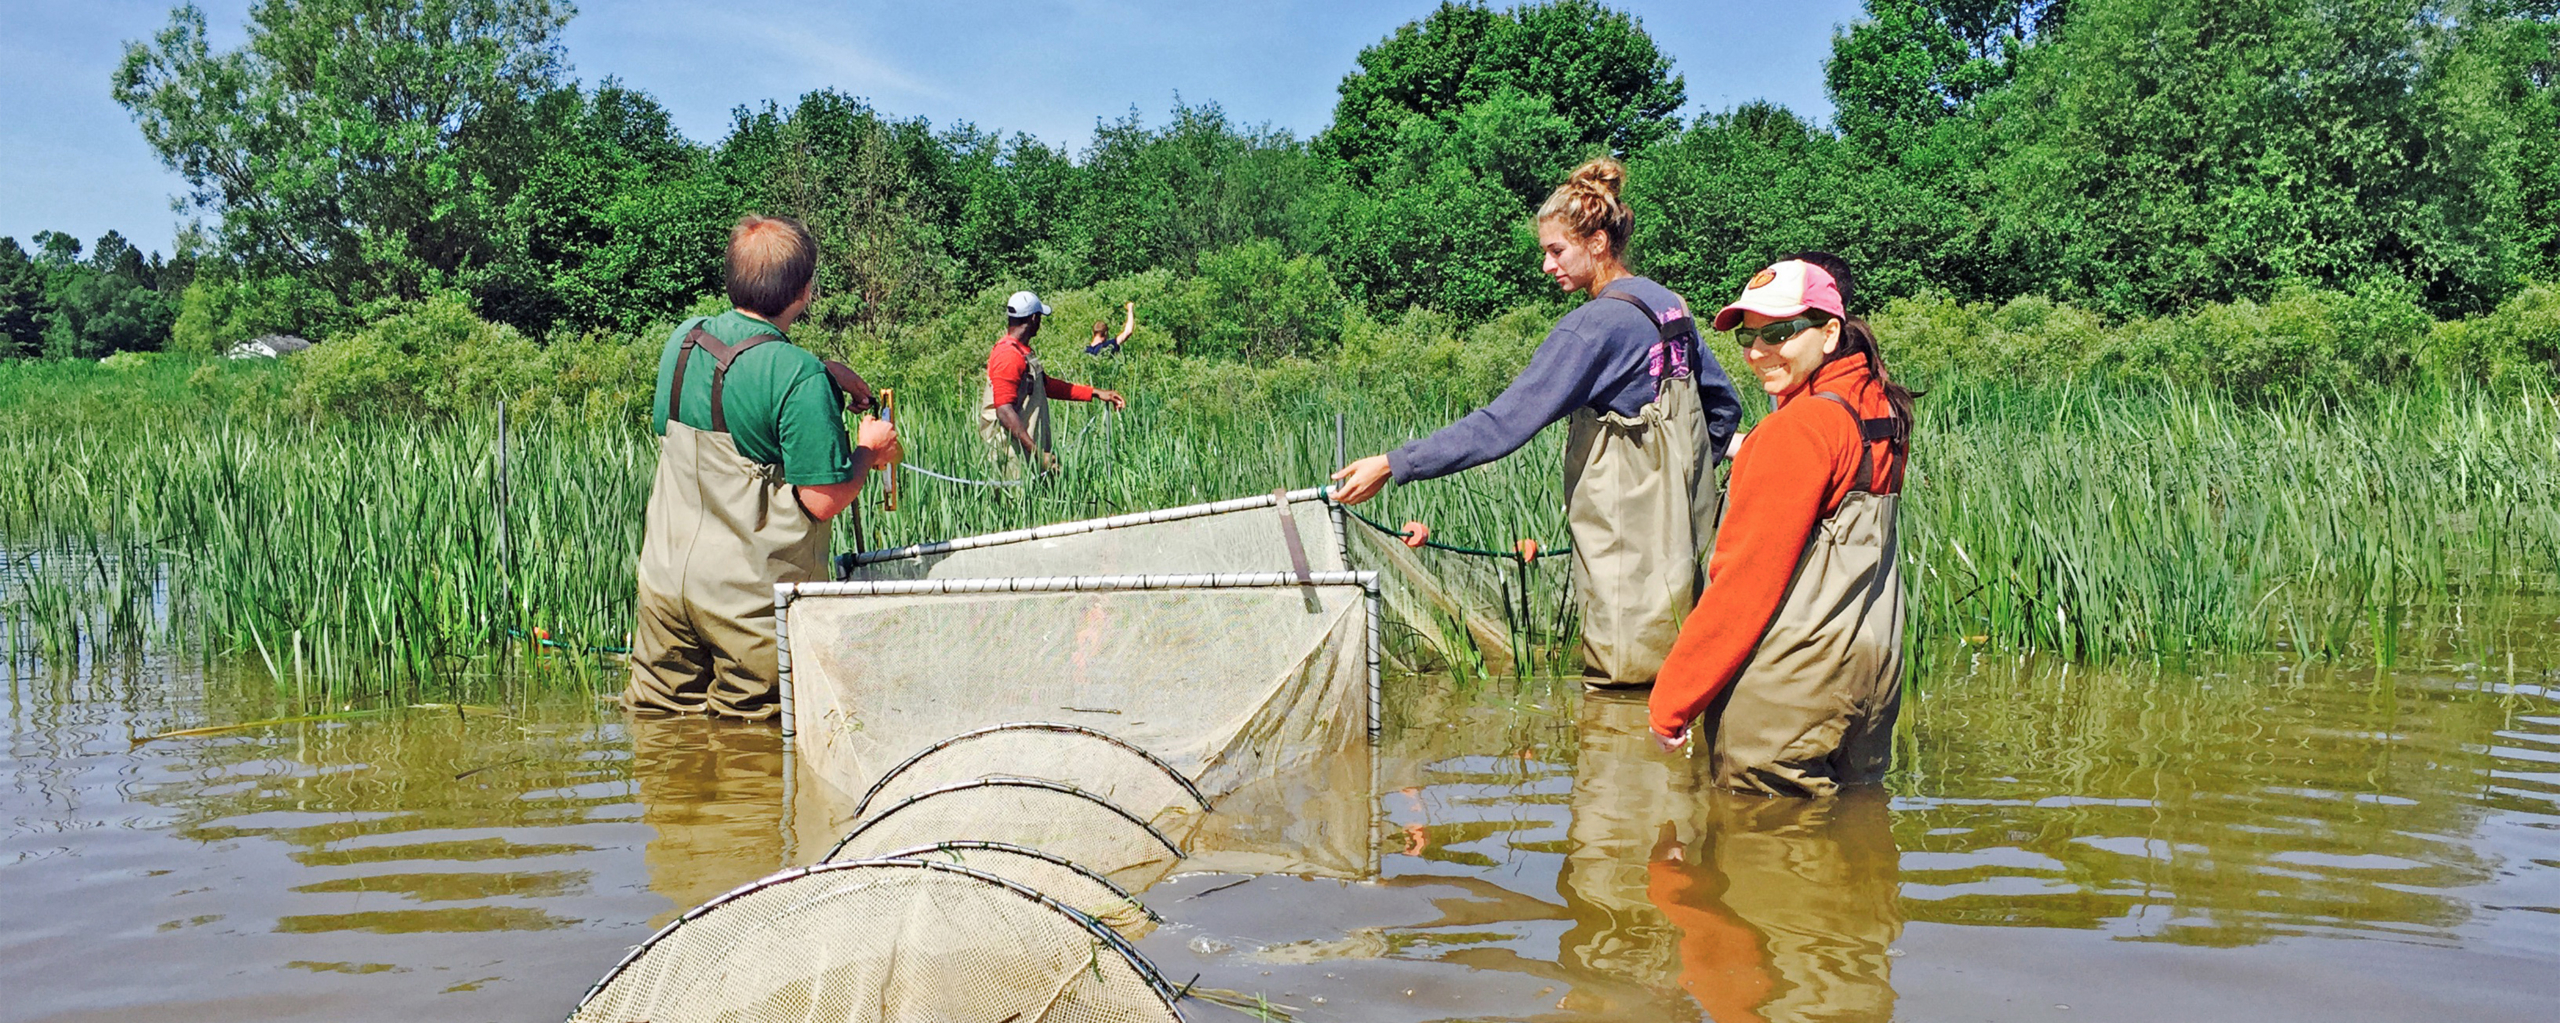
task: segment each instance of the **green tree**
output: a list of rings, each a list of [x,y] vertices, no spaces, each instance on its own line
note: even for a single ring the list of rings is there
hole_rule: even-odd
[[[110,230],[96,242],[87,261],[69,258],[80,250],[78,243],[52,231],[40,236],[49,254],[41,267],[43,282],[41,339],[44,355],[58,358],[94,358],[120,351],[157,350],[166,344],[176,313],[176,302],[152,287],[160,263],[156,257],[147,258],[116,232]]]
[[[2070,0],[1872,0],[1864,5],[1866,17],[1835,35],[1831,56],[1825,63],[1825,85],[1835,108],[1835,119],[1845,133],[1877,143],[1893,144],[1945,117],[1962,112],[1975,100],[2010,83],[2025,49],[2063,24]]]
[[[15,358],[30,354],[40,349],[43,318],[44,273],[14,237],[0,237],[0,358]]]
[[[222,249],[254,273],[301,275],[350,306],[376,308],[446,288],[472,288],[506,256],[502,211],[529,163],[533,104],[553,87],[564,63],[557,39],[573,8],[556,0],[265,0],[250,8],[247,42],[236,50],[215,51],[201,9],[184,5],[151,43],[129,43],[112,88],[164,162],[188,181],[194,206],[216,217]]]
[[[889,118],[862,101],[829,89],[804,95],[789,112],[770,102],[761,111],[737,110],[731,134],[720,144],[715,159],[718,172],[735,192],[742,211],[795,216],[806,222],[820,245],[819,297],[811,317],[820,326],[851,326],[876,330],[940,309],[954,283],[954,268],[942,224],[948,206],[946,152],[925,120]]]
[[[1446,3],[1359,54],[1359,67],[1341,82],[1334,122],[1312,144],[1334,166],[1339,185],[1324,205],[1318,247],[1355,293],[1377,307],[1425,306],[1479,319],[1539,293],[1538,255],[1527,219],[1573,164],[1601,152],[1633,154],[1679,130],[1674,114],[1685,101],[1685,85],[1637,19],[1586,0],[1561,0],[1495,12],[1482,4]]]
[[[1084,156],[1083,179],[1069,245],[1084,258],[1089,277],[1056,283],[1081,284],[1158,267],[1187,271],[1207,252],[1258,239],[1295,243],[1316,176],[1307,148],[1291,134],[1266,127],[1240,129],[1217,104],[1186,105],[1177,101],[1171,120],[1162,131],[1147,129],[1134,110],[1119,120],[1100,124]]]
[[[2508,84],[2517,114],[2519,215],[2514,220],[2519,275],[2530,280],[2560,283],[2560,1],[2535,0],[2518,4],[2517,15],[2500,27],[2498,40],[2511,72]]]
[[[1629,154],[1677,131],[1676,112],[1686,101],[1684,81],[1634,17],[1587,0],[1527,4],[1496,13],[1483,5],[1443,1],[1433,12],[1358,54],[1358,68],[1342,80],[1333,123],[1314,142],[1319,151],[1344,165],[1355,184],[1370,185],[1410,158],[1417,128],[1449,132],[1462,111],[1507,90],[1544,100],[1548,110],[1571,126],[1567,144],[1575,158],[1597,149]],[[1520,198],[1539,199],[1551,182]]]
[[[2052,268],[2050,289],[2121,314],[2157,312],[2266,292],[2288,279],[2341,287],[2378,273],[2414,281],[2437,311],[2485,310],[2510,286],[2511,258],[2503,229],[2517,213],[2515,123],[2497,94],[2502,76],[2495,55],[2471,43],[2467,25],[2430,0],[2245,0],[2082,0],[2046,51],[2022,63],[2013,95],[2004,99],[2003,220],[2037,262]]]
[[[529,332],[552,326],[639,328],[722,289],[721,256],[726,230],[740,208],[736,189],[716,173],[708,151],[685,140],[656,100],[608,78],[591,92],[567,85],[538,100],[533,116],[538,154],[506,206],[504,221],[521,256],[479,290],[481,312]]]
[[[948,171],[952,195],[948,239],[961,279],[980,285],[1003,280],[1032,280],[1044,287],[1086,284],[1096,271],[1087,260],[1072,259],[1063,243],[1072,236],[1083,174],[1067,153],[1020,132],[1007,139],[963,123],[946,131],[941,138],[951,155]]]
[[[1333,191],[1324,226],[1324,253],[1357,293],[1379,308],[1431,307],[1469,319],[1481,319],[1540,293],[1540,255],[1530,220],[1535,206],[1520,196],[1523,182],[1545,182],[1540,192],[1560,180],[1572,161],[1571,126],[1541,98],[1507,89],[1456,114],[1445,128],[1415,124],[1402,141],[1406,154],[1366,187],[1344,186]]]

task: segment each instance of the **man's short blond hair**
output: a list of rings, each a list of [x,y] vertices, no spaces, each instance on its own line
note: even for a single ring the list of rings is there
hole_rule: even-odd
[[[804,288],[812,281],[818,254],[816,243],[806,227],[794,218],[750,215],[741,218],[731,232],[725,259],[726,291],[733,306],[768,318],[778,316],[798,300]]]

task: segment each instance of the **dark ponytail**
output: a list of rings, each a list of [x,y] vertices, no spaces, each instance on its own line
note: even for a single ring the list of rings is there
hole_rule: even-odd
[[[1819,266],[1834,278],[1842,299],[1843,308],[1852,311],[1842,321],[1842,344],[1826,358],[1825,365],[1853,354],[1863,354],[1869,370],[1883,389],[1894,417],[1901,422],[1906,439],[1914,423],[1914,404],[1925,392],[1915,391],[1891,380],[1876,337],[1870,325],[1856,314],[1856,281],[1845,260],[1835,254],[1819,251],[1808,251],[1784,257]],[[1807,314],[1817,321],[1817,326],[1831,319],[1827,313],[1815,309]]]

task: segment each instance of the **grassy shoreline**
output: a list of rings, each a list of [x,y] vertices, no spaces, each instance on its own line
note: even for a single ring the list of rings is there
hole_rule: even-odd
[[[1910,644],[1921,660],[1966,650],[2044,651],[2075,660],[2173,659],[2266,651],[2354,662],[2497,655],[2518,603],[2549,594],[2560,567],[2560,417],[2538,391],[2403,387],[2348,402],[2252,404],[2176,386],[2021,384],[1964,376],[1941,380],[1923,403],[1902,544],[1913,612]],[[0,543],[9,554],[0,602],[11,648],[51,660],[116,649],[179,649],[262,660],[277,677],[322,678],[347,688],[429,693],[454,680],[505,670],[514,636],[542,631],[572,645],[617,646],[628,625],[633,560],[655,451],[636,425],[539,416],[511,422],[501,485],[496,411],[446,417],[322,419],[241,411],[239,389],[269,387],[290,367],[219,367],[173,362],[128,371],[52,366],[0,370]],[[897,513],[867,497],[862,526],[872,547],[1314,484],[1334,463],[1333,412],[1345,415],[1355,455],[1428,431],[1457,411],[1403,394],[1364,402],[1347,374],[1237,395],[1144,385],[1217,368],[1169,364],[1171,357],[1078,368],[1144,397],[1118,417],[1077,405],[1060,411],[1067,475],[1027,490],[966,488],[905,474]],[[1453,542],[1504,549],[1521,536],[1563,540],[1554,432],[1507,460],[1444,480],[1395,489],[1367,512],[1384,522],[1422,518]],[[901,425],[916,463],[964,477],[991,475],[958,386],[928,382],[901,397]],[[1570,636],[1562,562],[1483,575],[1489,587],[1527,576],[1530,636]],[[838,522],[837,550],[854,547],[850,516]]]

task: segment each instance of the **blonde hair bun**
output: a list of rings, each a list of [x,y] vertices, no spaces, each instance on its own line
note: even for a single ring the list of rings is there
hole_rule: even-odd
[[[1604,156],[1587,161],[1575,168],[1566,181],[1555,189],[1540,207],[1536,219],[1541,222],[1555,221],[1577,236],[1586,237],[1595,232],[1607,234],[1611,253],[1622,252],[1632,231],[1632,215],[1620,196],[1626,174],[1625,166],[1615,159]]]
[[[1610,200],[1616,200],[1621,193],[1626,173],[1623,165],[1616,159],[1604,156],[1587,161],[1573,171],[1568,180],[1568,185],[1586,188]]]

